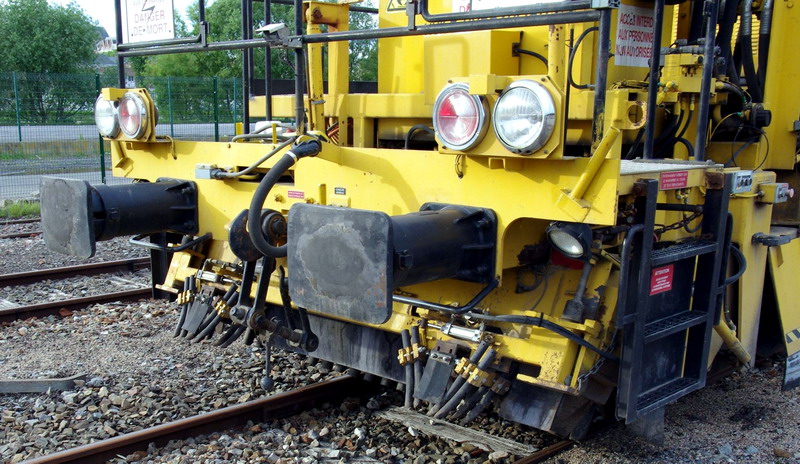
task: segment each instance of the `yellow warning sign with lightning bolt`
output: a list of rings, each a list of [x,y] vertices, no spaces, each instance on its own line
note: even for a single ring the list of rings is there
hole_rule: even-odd
[[[389,0],[386,10],[388,12],[404,12],[406,9],[406,0]]]

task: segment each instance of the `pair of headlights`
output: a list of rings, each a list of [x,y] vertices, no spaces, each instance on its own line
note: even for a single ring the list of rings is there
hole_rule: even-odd
[[[134,92],[127,92],[117,101],[105,100],[101,94],[95,102],[95,122],[101,135],[112,138],[117,136],[120,131],[128,138],[136,139],[142,137],[146,132],[150,115],[148,113],[148,106],[143,97]]]
[[[507,149],[516,154],[525,155],[531,154],[543,147],[552,135],[555,124],[555,102],[546,88],[539,83],[531,80],[520,80],[512,83],[501,93],[494,106],[492,122],[496,136]],[[464,83],[454,83],[444,88],[438,96],[434,104],[433,123],[437,135],[446,147],[453,150],[464,151],[476,146],[482,139],[488,128],[488,105],[485,99],[480,96],[470,94],[468,85]]]

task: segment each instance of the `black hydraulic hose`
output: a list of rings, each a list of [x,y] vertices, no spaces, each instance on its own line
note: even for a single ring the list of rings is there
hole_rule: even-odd
[[[402,295],[393,295],[393,301],[399,303],[405,304],[431,310],[440,311],[451,314],[463,314],[470,311],[487,296],[492,291],[499,285],[499,281],[495,279],[486,286],[471,300],[465,305],[458,307],[448,306]]]
[[[625,157],[626,160],[631,160],[635,158],[637,150],[640,144],[645,132],[645,128],[641,128],[638,132],[636,137],[627,154]]]
[[[557,334],[612,361],[618,361],[618,357],[613,354],[595,346],[581,337],[571,332],[567,329],[540,316],[521,316],[505,315],[497,316],[475,313],[470,313],[470,317],[488,321],[515,323],[534,326],[548,330]]]
[[[185,303],[180,306],[180,312],[178,321],[174,331],[173,337],[178,337],[183,331],[182,326],[185,320],[188,309],[187,305],[189,304]],[[183,292],[187,292],[189,288],[189,281],[192,277],[187,277],[183,283]]]
[[[733,53],[731,48],[732,36],[738,12],[739,1],[735,0],[726,0],[724,9],[721,16],[721,21],[719,25],[719,30],[716,37],[716,43],[719,44],[722,56],[726,62],[726,74],[730,80],[738,85],[738,76],[733,65]]]
[[[273,258],[287,257],[287,245],[275,246],[269,243],[261,228],[261,213],[264,203],[272,188],[290,167],[294,165],[296,161],[303,157],[314,156],[321,151],[321,143],[316,140],[310,140],[297,145],[287,152],[283,156],[267,173],[261,181],[253,195],[248,213],[248,229],[254,246],[264,255]]]
[[[740,31],[739,37],[741,44],[742,62],[746,81],[748,88],[748,92],[751,96],[753,102],[763,103],[763,98],[757,76],[755,66],[752,50],[752,0],[744,0]]]
[[[765,94],[765,83],[769,54],[769,50],[771,35],[771,28],[773,13],[773,0],[765,0],[761,14],[759,36],[758,59],[758,66],[757,75],[759,84],[763,95]]]
[[[728,286],[736,282],[743,275],[746,270],[747,266],[747,261],[744,255],[740,249],[731,243],[730,248],[731,253],[735,258],[737,262],[738,268],[737,272],[733,275],[727,278],[724,283],[725,286]]]
[[[191,339],[191,343],[196,343],[209,337],[214,330],[221,321],[221,316],[218,314],[214,314],[206,324],[204,327],[202,327],[197,335]]]
[[[628,289],[628,285],[630,270],[630,263],[634,239],[637,234],[643,233],[644,229],[644,224],[636,224],[629,229],[624,239],[620,256],[620,270],[619,277],[617,306],[615,314],[615,326],[620,329],[622,317],[627,305]]]
[[[232,344],[235,341],[245,332],[246,328],[245,326],[235,326],[230,329],[220,341],[220,343],[215,345],[221,348],[226,348]]]
[[[461,403],[457,409],[451,415],[449,419],[454,422],[464,417],[468,412],[472,410],[475,406],[490,390],[490,388],[486,386],[482,386],[471,394],[468,399]]]
[[[422,375],[422,358],[414,359],[413,365],[414,377],[414,386],[419,385]],[[418,350],[421,345],[421,341],[420,337],[419,326],[413,325],[410,329],[410,336],[412,347],[417,346]],[[419,399],[413,399],[414,407],[418,406],[419,402]]]
[[[512,48],[512,53],[531,56],[536,58],[543,62],[544,66],[548,66],[548,61],[546,57],[534,51],[520,48],[519,46]]]
[[[593,84],[576,84],[573,78],[572,74],[574,59],[578,49],[579,49],[580,45],[587,35],[592,32],[599,31],[599,27],[593,26],[586,29],[580,34],[571,48],[568,60],[567,76],[569,85],[578,89],[586,89],[593,88]]]
[[[688,140],[682,137],[679,137],[675,139],[675,143],[680,143],[685,146],[686,150],[687,148],[688,158],[690,159],[694,157],[694,148]]]
[[[468,412],[466,416],[461,422],[462,426],[468,424],[480,415],[492,401],[497,394],[494,390],[489,389],[489,390],[472,409]]]
[[[430,408],[427,414],[430,416],[435,414],[445,402],[449,400],[460,388],[465,381],[464,377],[458,376],[454,380],[443,397],[434,405]],[[469,357],[469,362],[473,364],[478,363],[491,344],[486,340],[482,340],[478,346]]]
[[[676,138],[682,138],[691,124],[694,112],[693,110],[689,110],[688,115],[686,122],[684,126],[676,136]]]
[[[213,332],[219,323],[221,322],[222,318],[219,314],[216,314],[212,322],[193,339],[192,338],[192,342],[195,343],[210,337],[212,336]],[[238,300],[239,296],[235,289],[237,287],[235,284],[229,290],[226,294],[227,298],[223,297],[224,301],[230,306],[234,305]],[[234,289],[234,293],[230,293],[231,289]]]
[[[459,389],[434,416],[434,418],[439,419],[446,417],[466,396],[477,388],[468,382],[464,382]],[[497,353],[493,348],[489,348],[479,362],[477,366],[478,370],[485,371],[493,363]]]
[[[434,130],[424,124],[419,124],[412,126],[406,134],[404,142],[404,149],[408,150],[410,148],[410,144],[413,137],[416,132],[421,130],[430,134],[431,135],[435,135]]]
[[[650,65],[647,100],[647,109],[645,131],[645,138],[643,154],[643,159],[651,159],[654,157],[656,104],[660,81],[660,55],[665,5],[665,0],[654,0],[654,32],[651,44],[652,53],[650,59]]]
[[[413,404],[414,378],[414,370],[411,361],[407,359],[404,366],[405,372],[405,391],[404,406],[407,408],[411,408]],[[402,346],[407,353],[411,347],[410,335],[408,330],[404,329],[401,333]]]
[[[715,51],[715,42],[714,44],[718,11],[719,6],[718,1],[708,0],[703,3],[703,9],[706,22],[705,25],[705,32],[703,62],[701,85],[700,99],[698,107],[698,120],[695,141],[696,152],[695,153],[695,160],[700,161],[705,161],[705,153],[706,139],[708,131],[710,108],[710,99],[712,82],[713,66]]]

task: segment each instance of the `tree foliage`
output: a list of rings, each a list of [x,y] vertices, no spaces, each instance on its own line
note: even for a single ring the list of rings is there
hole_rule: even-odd
[[[149,59],[145,68],[146,74],[158,76],[197,76],[242,77],[242,51],[222,51],[192,54],[164,55]],[[241,39],[241,0],[216,0],[206,8],[206,19],[210,26],[209,41],[222,41]],[[377,46],[375,41],[351,42],[351,78],[355,80],[377,80]],[[273,79],[290,79],[294,78],[293,55],[290,50],[272,50],[271,66]],[[292,28],[295,19],[292,6],[273,4],[271,12],[271,23],[283,22]],[[377,20],[372,15],[361,13],[351,13],[351,29],[366,29],[376,27]],[[188,13],[189,28],[188,33],[194,35],[199,33],[199,14],[197,4],[193,4]],[[254,50],[255,76],[263,79],[264,74],[265,50],[261,48]],[[264,8],[254,8],[254,29],[265,24]]]
[[[0,72],[18,72],[18,94],[22,107],[22,111],[30,117],[31,121],[43,123],[63,121],[79,111],[86,110],[91,103],[71,90],[72,81],[63,74],[89,72],[96,56],[95,45],[100,37],[96,23],[74,4],[66,6],[49,5],[46,0],[7,0],[0,3]]]

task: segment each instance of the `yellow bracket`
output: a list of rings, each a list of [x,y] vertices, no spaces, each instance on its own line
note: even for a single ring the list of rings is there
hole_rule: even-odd
[[[401,348],[398,350],[398,354],[397,358],[400,365],[404,366],[410,362],[413,362],[412,348]]]
[[[177,304],[181,305],[189,303],[193,301],[194,299],[194,292],[190,290],[189,290],[179,293],[176,300]]]
[[[214,306],[214,308],[218,315],[223,318],[228,318],[230,315],[230,307],[227,302],[220,298]]]
[[[585,170],[581,175],[574,188],[569,190],[565,188],[557,201],[558,206],[574,219],[581,222],[588,215],[591,204],[582,198],[586,191],[595,178],[615,142],[620,134],[620,130],[615,127],[611,127],[606,133],[588,163]]]

